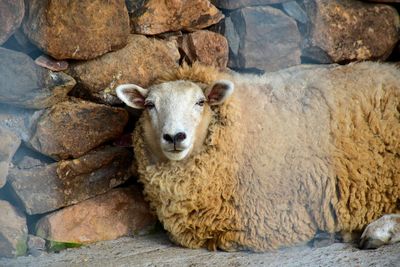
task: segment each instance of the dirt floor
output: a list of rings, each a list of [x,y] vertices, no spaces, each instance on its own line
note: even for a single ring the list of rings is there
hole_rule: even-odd
[[[36,266],[40,267],[51,266],[94,266],[98,267],[107,266],[321,266],[325,267],[330,266],[400,266],[400,243],[375,250],[360,250],[349,244],[337,243],[321,248],[312,248],[308,246],[302,246],[285,249],[274,252],[258,254],[245,252],[236,253],[216,252],[211,252],[202,249],[194,250],[179,247],[170,243],[165,234],[157,234],[148,236],[140,236],[132,238],[123,238],[112,241],[101,242],[88,246],[76,249],[68,249],[61,252],[38,256],[20,257],[16,259],[0,259],[0,267],[17,266]]]

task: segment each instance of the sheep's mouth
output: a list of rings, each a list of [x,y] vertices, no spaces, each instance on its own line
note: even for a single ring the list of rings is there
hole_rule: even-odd
[[[172,153],[176,153],[177,154],[182,152],[185,150],[181,150],[175,149],[174,150],[170,150],[167,152]]]
[[[169,147],[171,148],[164,149],[162,150],[164,155],[170,160],[178,161],[183,159],[187,157],[190,153],[191,150],[189,146],[189,148],[177,148]]]

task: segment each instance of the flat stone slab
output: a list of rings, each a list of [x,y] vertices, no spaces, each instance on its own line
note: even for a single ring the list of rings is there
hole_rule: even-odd
[[[349,244],[338,243],[322,248],[313,248],[306,246],[293,247],[275,252],[259,253],[239,252],[235,253],[219,252],[212,252],[202,249],[193,250],[173,245],[164,234],[146,236],[140,236],[132,238],[122,238],[117,240],[101,242],[77,249],[69,249],[57,254],[49,254],[37,257],[20,257],[16,259],[0,259],[0,265],[5,267],[18,266],[44,267],[49,266],[222,266],[329,266],[398,266],[400,259],[400,243],[373,250],[360,250]]]
[[[77,159],[71,160],[64,160],[59,162],[48,164],[33,159],[25,160],[25,165],[31,164],[34,166],[18,166],[9,170],[9,174],[7,178],[12,188],[23,204],[26,212],[31,215],[44,213],[68,206],[98,195],[102,194],[123,183],[131,176],[131,166],[132,156],[130,151],[126,149],[118,147],[105,147],[96,149]]]

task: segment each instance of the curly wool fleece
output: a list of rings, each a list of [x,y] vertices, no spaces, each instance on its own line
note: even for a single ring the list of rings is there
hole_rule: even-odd
[[[183,161],[152,164],[144,143],[142,126],[146,116],[140,118],[133,137],[140,181],[144,184],[144,192],[152,207],[173,241],[183,246],[192,248],[205,247],[230,251],[247,249],[255,251],[263,251],[295,244],[310,240],[318,230],[331,232],[344,231],[349,232],[361,230],[364,226],[385,213],[393,213],[400,198],[400,71],[392,65],[365,62],[343,66],[315,67],[296,67],[262,76],[231,75],[230,79],[235,82],[236,89],[230,101],[221,106],[213,108],[213,117],[203,151]],[[213,69],[195,65],[191,68],[185,66],[163,80],[190,80],[207,84],[221,75]]]

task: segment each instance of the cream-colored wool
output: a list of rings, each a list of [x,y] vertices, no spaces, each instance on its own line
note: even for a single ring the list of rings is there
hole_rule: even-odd
[[[231,75],[229,79],[235,82],[235,93],[226,104],[212,108],[213,117],[204,146],[204,150],[183,161],[173,161],[152,165],[143,138],[143,122],[147,116],[142,116],[134,132],[134,146],[140,179],[144,186],[145,195],[173,241],[187,247],[194,248],[206,246],[211,249],[235,250],[246,249],[261,251],[297,244],[312,239],[317,230],[332,232],[343,231],[349,232],[361,230],[364,226],[385,213],[393,213],[400,198],[400,71],[392,65],[365,62],[343,66],[315,67],[300,66],[259,77],[255,76]],[[208,84],[224,75],[196,64],[193,68],[183,67],[175,73],[167,75],[163,80],[188,80]]]

